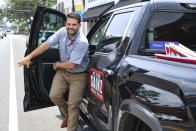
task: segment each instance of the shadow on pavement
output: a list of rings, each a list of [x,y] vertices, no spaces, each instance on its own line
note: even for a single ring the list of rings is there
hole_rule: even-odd
[[[97,131],[95,128],[85,115],[86,114],[80,113],[79,123],[78,126],[77,131]],[[60,115],[56,115],[57,118],[61,120],[64,120],[64,118],[62,114],[58,114]]]
[[[64,120],[64,117],[61,115],[56,115],[57,118],[63,120]]]

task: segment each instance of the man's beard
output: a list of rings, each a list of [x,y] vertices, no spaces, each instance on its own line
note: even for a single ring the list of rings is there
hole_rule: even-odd
[[[78,31],[79,30],[68,29],[67,31],[68,35],[68,36],[72,36],[72,37],[76,35]],[[71,34],[68,30],[72,30],[72,32]]]

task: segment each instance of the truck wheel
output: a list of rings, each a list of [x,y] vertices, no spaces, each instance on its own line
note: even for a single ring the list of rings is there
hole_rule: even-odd
[[[124,116],[124,118],[122,118],[121,123],[119,129],[119,131],[152,131],[148,125],[147,125],[141,120],[134,116],[129,114],[129,115]]]

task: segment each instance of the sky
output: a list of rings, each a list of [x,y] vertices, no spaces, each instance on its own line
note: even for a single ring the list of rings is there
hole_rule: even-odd
[[[3,1],[4,0],[0,0],[0,7],[2,5]]]
[[[4,0],[0,0],[0,7],[2,5]]]

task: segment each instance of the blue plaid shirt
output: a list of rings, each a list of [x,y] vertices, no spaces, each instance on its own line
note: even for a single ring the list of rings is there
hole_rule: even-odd
[[[74,69],[68,69],[66,70],[73,73],[78,72],[82,72],[86,70],[88,65],[89,60],[88,57],[88,41],[85,35],[79,30],[76,35],[72,40],[69,40],[67,32],[66,27],[64,27],[60,29],[54,34],[48,38],[47,43],[50,45],[48,46],[53,46],[58,44],[59,46],[60,58],[61,62],[66,62],[68,61],[73,63],[78,64],[76,68]]]

